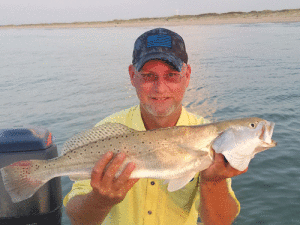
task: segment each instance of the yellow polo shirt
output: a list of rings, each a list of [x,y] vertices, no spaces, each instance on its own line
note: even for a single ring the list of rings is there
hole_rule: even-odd
[[[113,207],[103,223],[103,224],[124,225],[149,225],[160,224],[164,225],[168,224],[177,225],[186,225],[197,224],[198,212],[200,199],[199,182],[199,173],[183,188],[174,192],[167,192],[167,184],[163,185],[164,180],[150,179],[140,179],[130,190],[123,201]],[[99,122],[96,126],[100,125],[107,122],[111,122],[120,123],[137,130],[142,131],[146,130],[143,123],[139,106],[134,106],[134,107],[121,111],[110,116]],[[70,199],[71,198],[77,195],[84,195],[92,191],[90,184],[90,180],[82,180],[74,183],[71,191],[66,196],[63,202],[65,206]],[[181,115],[176,125],[176,126],[189,125],[195,125],[207,123],[209,122],[202,117],[199,117],[193,114],[189,113],[183,108]],[[231,188],[231,179],[227,179],[228,188],[230,193],[239,205],[234,193]]]

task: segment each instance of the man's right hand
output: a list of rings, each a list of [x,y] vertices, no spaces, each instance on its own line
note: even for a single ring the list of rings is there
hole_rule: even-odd
[[[120,153],[113,158],[113,152],[107,152],[97,163],[93,169],[91,176],[91,186],[93,189],[92,194],[94,199],[98,202],[100,207],[106,207],[110,208],[116,204],[120,203],[125,197],[127,193],[139,179],[129,179],[132,172],[135,168],[135,163],[129,163],[125,168],[118,178],[115,178],[116,173],[125,159],[125,153]]]
[[[66,212],[70,220],[73,225],[82,224],[101,224],[113,206],[121,202],[125,197],[127,193],[139,179],[129,179],[131,173],[135,168],[134,163],[129,163],[122,172],[118,178],[114,178],[116,173],[125,159],[125,154],[121,153],[114,157],[112,152],[108,152],[100,159],[94,167],[91,176],[91,185],[94,190],[85,195],[77,195],[70,199],[66,206]]]

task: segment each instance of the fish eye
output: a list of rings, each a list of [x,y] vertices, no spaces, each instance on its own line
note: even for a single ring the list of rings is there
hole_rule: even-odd
[[[248,125],[252,128],[256,128],[256,127],[258,123],[258,121],[254,122],[256,123],[251,123]]]

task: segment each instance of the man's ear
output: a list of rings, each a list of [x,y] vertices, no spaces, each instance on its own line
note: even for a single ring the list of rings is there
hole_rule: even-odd
[[[186,87],[188,87],[190,81],[191,71],[191,67],[188,63],[187,67],[186,72],[185,76],[186,74]]]
[[[129,67],[129,72],[131,83],[135,88],[136,82],[136,75],[135,77],[136,72],[135,67],[131,64]]]

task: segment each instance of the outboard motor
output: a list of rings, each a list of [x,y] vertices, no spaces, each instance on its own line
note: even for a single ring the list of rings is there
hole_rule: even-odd
[[[62,197],[61,182],[60,178],[54,178],[41,187],[32,197],[23,201],[17,203],[13,203],[3,184],[2,176],[0,174],[0,225],[57,225],[61,225],[62,207]],[[50,159],[58,156],[57,147],[52,141],[51,133],[45,129],[37,127],[27,127],[29,128],[7,129],[0,130],[0,169],[17,161],[36,159]]]

